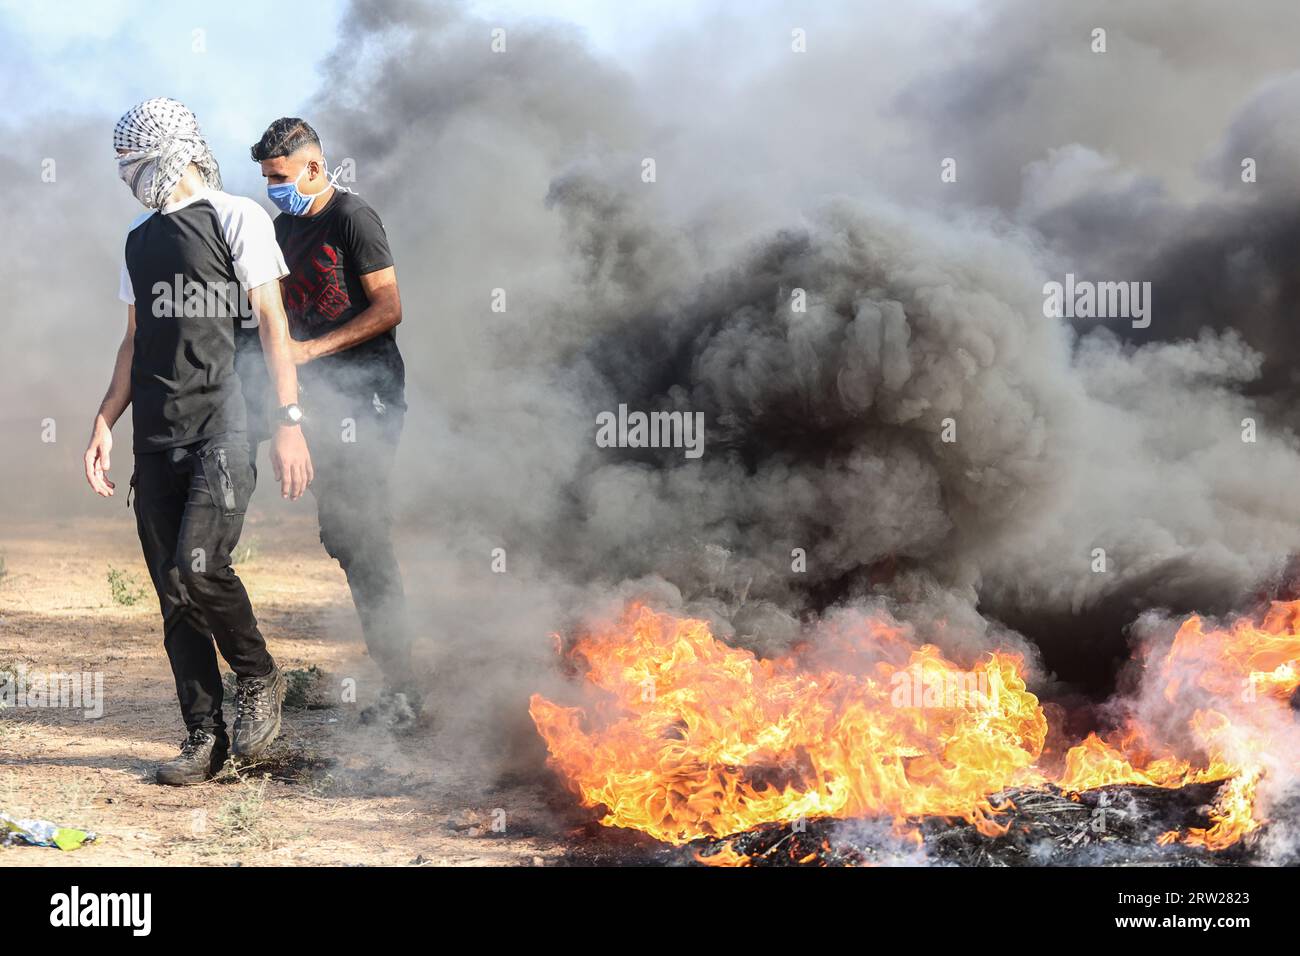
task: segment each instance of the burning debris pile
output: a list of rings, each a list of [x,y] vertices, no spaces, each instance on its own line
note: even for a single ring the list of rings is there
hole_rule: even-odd
[[[997,650],[963,668],[884,611],[863,612],[859,626],[799,648],[787,657],[765,659],[715,639],[707,623],[630,604],[621,620],[581,636],[567,652],[593,693],[584,706],[561,706],[535,694],[529,708],[555,767],[587,807],[602,808],[604,826],[635,829],[671,846],[691,845],[697,861],[713,864],[868,863],[898,858],[908,845],[928,858],[964,863],[1047,863],[1062,855],[1088,863],[1107,859],[1107,847],[1123,847],[1126,861],[1196,862],[1230,850],[1224,860],[1241,858],[1283,793],[1300,741],[1290,700],[1300,682],[1300,601],[1289,601],[1217,626],[1195,615],[1179,623],[1168,640],[1145,643],[1137,694],[1114,702],[1115,728],[1068,747],[1052,747],[1047,711],[1027,686],[1021,657]]]
[[[900,838],[883,826],[827,819],[809,821],[797,829],[788,825],[767,824],[721,840],[702,841],[693,850],[693,861],[709,866],[873,866],[924,861],[965,866],[1090,865],[1111,862],[1148,865],[1203,865],[1244,862],[1252,855],[1244,843],[1216,852],[1185,845],[1167,846],[1160,841],[1171,822],[1188,828],[1202,824],[1217,787],[1213,784],[1192,784],[1175,789],[1121,785],[1067,795],[1055,787],[1009,791],[991,796],[990,800],[1002,808],[997,818],[1007,826],[1003,834],[990,838],[976,826],[944,818],[927,818],[909,838]]]

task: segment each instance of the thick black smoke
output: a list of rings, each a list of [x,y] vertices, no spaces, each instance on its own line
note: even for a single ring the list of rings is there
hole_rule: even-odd
[[[519,572],[599,592],[660,578],[758,644],[791,636],[799,619],[847,601],[961,602],[1019,626],[1049,649],[1048,662],[1092,679],[1123,653],[1121,629],[1148,606],[1221,611],[1245,601],[1294,548],[1300,530],[1293,487],[1300,459],[1287,424],[1265,400],[1284,385],[1292,285],[1286,254],[1298,190],[1277,183],[1288,152],[1270,133],[1271,104],[1287,103],[1284,52],[1263,22],[1214,14],[1233,42],[1208,51],[1172,5],[1160,14],[1107,5],[1108,53],[1092,53],[1088,17],[1013,3],[970,15],[973,40],[942,39],[938,57],[916,56],[933,36],[898,18],[890,83],[872,89],[851,41],[881,27],[842,9],[834,40],[813,29],[809,54],[781,54],[790,30],[778,15],[748,62],[726,61],[688,97],[674,77],[702,43],[685,33],[664,62],[614,64],[594,55],[564,25],[487,23],[436,5],[357,2],[327,80],[320,124],[328,142],[356,155],[362,187],[387,214],[409,302],[433,304],[401,330],[434,423],[423,442],[408,442],[412,494],[468,561],[503,546]],[[1091,279],[1153,282],[1153,325],[1141,333],[1122,322],[1071,325],[1044,317],[1042,285],[1069,272]],[[704,413],[706,453],[597,448],[596,415],[619,408]],[[1185,102],[1197,90],[1203,110],[1162,141],[1147,136],[1153,113]],[[1237,173],[1237,155],[1255,155],[1268,181],[1245,185]],[[763,30],[723,18],[719,28],[751,42]],[[939,159],[958,159],[958,183],[940,184]],[[491,29],[506,28],[506,52],[491,52]],[[1244,418],[1257,419],[1259,441],[1242,442]],[[490,311],[493,289],[506,291],[507,312]],[[640,179],[645,156],[657,161],[656,182]],[[863,98],[854,114],[831,88]]]

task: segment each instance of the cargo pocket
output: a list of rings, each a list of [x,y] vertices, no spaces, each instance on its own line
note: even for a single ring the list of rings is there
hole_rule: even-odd
[[[218,447],[206,450],[201,456],[206,482],[215,506],[227,517],[240,515],[244,513],[243,503],[231,471],[229,457],[226,447]]]

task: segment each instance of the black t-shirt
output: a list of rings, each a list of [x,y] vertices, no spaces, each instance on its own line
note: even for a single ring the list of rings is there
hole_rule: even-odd
[[[137,308],[131,378],[135,452],[159,451],[222,435],[247,433],[249,417],[236,363],[236,342],[257,334],[246,290],[283,277],[287,271],[275,239],[270,217],[255,201],[206,188],[179,204],[139,216],[128,233],[119,295]]]
[[[312,217],[281,214],[274,219],[275,234],[291,273],[281,286],[292,337],[301,341],[316,338],[349,321],[370,306],[360,276],[394,265],[382,222],[373,208],[355,194],[336,189],[321,212]],[[309,414],[316,401],[340,399],[405,407],[405,367],[396,342],[395,328],[346,350],[315,360],[298,368],[304,391],[304,405]],[[313,389],[327,388],[332,394],[313,397]]]

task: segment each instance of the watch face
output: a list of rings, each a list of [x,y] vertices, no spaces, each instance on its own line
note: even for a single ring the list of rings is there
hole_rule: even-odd
[[[282,408],[282,419],[290,423],[297,423],[301,421],[303,417],[303,413],[300,407],[296,404],[291,404]]]

